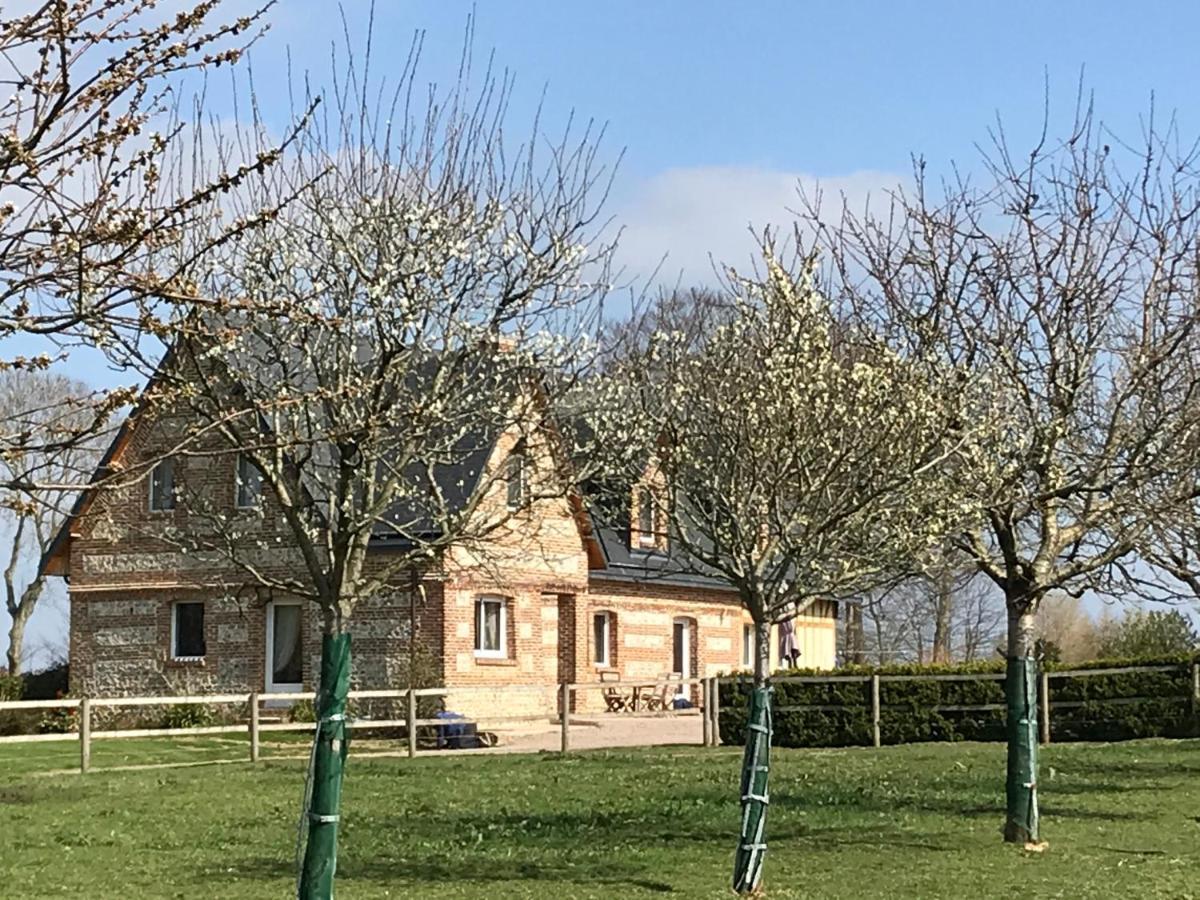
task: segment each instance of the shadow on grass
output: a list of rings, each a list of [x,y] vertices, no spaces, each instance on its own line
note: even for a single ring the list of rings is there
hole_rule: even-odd
[[[345,852],[338,858],[338,881],[362,880],[399,885],[435,884],[444,885],[465,884],[499,884],[517,882],[544,882],[562,885],[568,884],[612,887],[614,896],[620,896],[620,888],[635,888],[656,893],[677,893],[676,888],[669,883],[646,876],[642,869],[624,864],[617,858],[602,858],[586,865],[552,864],[461,855],[452,860],[442,857],[400,861],[376,858],[360,860]],[[236,873],[239,877],[269,881],[296,877],[294,865],[274,857],[246,861],[235,867],[197,873],[197,882],[211,884],[211,878]]]
[[[1193,765],[1164,761],[1145,761],[1111,764],[1106,762],[1071,759],[1055,767],[1065,774],[1076,776],[1102,775],[1106,777],[1123,776],[1138,782],[1146,782],[1144,786],[1136,789],[1147,790],[1161,789],[1161,785],[1153,782],[1153,779],[1172,778],[1170,779],[1200,777],[1200,763]]]
[[[5,805],[29,805],[37,802],[37,796],[34,790],[25,786],[17,786],[15,787],[0,787],[0,806]]]
[[[867,815],[901,811],[942,816],[975,817],[1003,817],[1005,813],[1003,781],[997,778],[995,785],[994,800],[978,803],[981,792],[979,783],[942,785],[945,796],[881,793],[873,793],[868,790],[832,790],[828,787],[814,792],[793,792],[777,787],[772,791],[772,808],[779,810],[791,810],[818,813],[824,810],[838,810],[844,813]],[[1114,783],[1055,784],[1049,783],[1039,789],[1043,813],[1052,816],[1085,820],[1121,822],[1149,821],[1155,817],[1146,813],[1119,810],[1110,808],[1100,809],[1077,805],[1060,805],[1055,798],[1081,799],[1108,794],[1160,790],[1161,784],[1125,785]]]
[[[508,798],[503,809],[449,808],[428,797],[415,797],[403,808],[392,807],[356,827],[374,835],[362,843],[350,840],[339,862],[339,880],[396,884],[416,897],[431,886],[480,885],[501,897],[507,885],[536,885],[548,895],[572,896],[572,884],[617,896],[637,892],[687,894],[662,867],[662,854],[646,853],[647,848],[721,848],[729,858],[713,861],[720,868],[732,861],[737,819],[736,785],[730,784],[711,780],[702,786],[659,785],[640,792],[637,799],[603,796],[586,799],[567,788],[560,798],[531,794]],[[1004,816],[1003,768],[948,773],[929,778],[847,781],[836,771],[816,777],[778,777],[773,787],[770,843],[817,854],[848,848],[891,848],[903,853],[957,854],[968,848],[945,827],[946,818],[981,817],[993,818],[998,832]],[[1112,765],[1075,760],[1059,767],[1064,781],[1044,783],[1043,814],[1056,819],[1103,823],[1130,823],[1155,820],[1157,813],[1121,809],[1111,800],[1123,794],[1161,790],[1164,775],[1185,776],[1192,766],[1160,766],[1158,761]],[[269,857],[240,861],[232,871],[250,880],[275,881],[294,878],[292,860]],[[610,778],[605,758],[570,762],[568,782]],[[394,773],[380,768],[379,777],[394,787],[397,779],[420,777],[421,768]],[[228,872],[223,868],[196,872],[197,881]],[[910,816],[908,823],[881,822],[891,813]],[[421,821],[419,841],[409,842],[414,820]],[[571,809],[545,809],[571,797]],[[379,835],[396,835],[391,844],[380,840]]]
[[[807,851],[837,851],[849,847],[892,848],[903,850],[919,850],[937,853],[955,853],[964,850],[961,842],[955,836],[874,823],[869,826],[809,827],[803,829],[799,837]],[[783,841],[772,836],[772,840]]]

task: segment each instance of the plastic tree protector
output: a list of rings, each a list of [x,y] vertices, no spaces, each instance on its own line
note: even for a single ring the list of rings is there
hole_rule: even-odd
[[[305,845],[298,886],[298,900],[332,900],[337,859],[337,841],[343,771],[348,750],[348,733],[346,717],[350,667],[350,635],[323,636],[320,683],[317,699],[317,720],[300,827],[302,835],[307,825],[307,841]]]
[[[1008,742],[1006,792],[1006,820],[1004,834],[1006,841],[1030,844],[1039,843],[1039,822],[1037,801],[1038,736],[1036,662],[1030,657],[1008,658],[1005,685],[1007,708],[1007,736]]]
[[[769,802],[768,785],[770,747],[772,735],[772,724],[769,686],[758,686],[752,690],[749,700],[749,713],[741,781],[741,823],[739,841],[735,859],[733,887],[738,894],[753,894],[761,884],[763,862],[767,846],[765,827]]]

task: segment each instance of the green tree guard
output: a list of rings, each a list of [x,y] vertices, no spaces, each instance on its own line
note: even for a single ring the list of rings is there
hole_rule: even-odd
[[[336,636],[324,636],[322,644],[321,669],[317,705],[317,721],[310,775],[311,789],[305,807],[308,834],[298,888],[298,900],[332,900],[337,859],[337,839],[342,783],[348,744],[346,717],[351,655],[349,633]]]
[[[748,722],[741,781],[741,824],[739,842],[735,858],[733,889],[740,894],[750,894],[756,892],[761,882],[763,862],[767,846],[765,828],[769,800],[768,785],[770,748],[772,733],[770,686],[758,686],[750,693]]]
[[[1036,845],[1039,841],[1039,821],[1037,803],[1037,763],[1038,741],[1037,702],[1037,672],[1035,660],[1029,656],[1007,659],[1005,688],[1007,705],[1007,767],[1006,790],[1007,809],[1004,835],[1005,841]]]

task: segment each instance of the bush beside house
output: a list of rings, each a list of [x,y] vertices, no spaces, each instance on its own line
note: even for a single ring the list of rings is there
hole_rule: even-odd
[[[1047,663],[1046,672],[1141,666],[1173,665],[1170,671],[1141,670],[1128,672],[1051,679],[1052,738],[1063,741],[1108,741],[1150,737],[1190,737],[1200,735],[1200,725],[1192,698],[1192,656],[1102,660],[1074,665]],[[878,667],[849,667],[839,670],[835,681],[813,683],[776,681],[774,685],[774,745],[785,747],[834,747],[872,744],[870,676],[1004,673],[1003,660],[992,662],[944,666],[899,665]],[[880,688],[881,743],[888,744],[935,741],[1004,741],[1006,716],[1002,679],[961,681],[951,680],[881,681]],[[752,683],[748,674],[720,686],[720,730],[723,743],[741,744],[746,724],[746,695]],[[789,670],[775,674],[777,679],[792,676],[830,677],[828,672]]]

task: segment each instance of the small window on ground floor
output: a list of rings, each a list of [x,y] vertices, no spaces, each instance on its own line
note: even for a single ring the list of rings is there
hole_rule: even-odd
[[[754,665],[754,626],[750,624],[744,624],[743,628],[742,645],[742,666],[748,668]]]
[[[612,625],[612,615],[607,612],[599,612],[593,616],[593,656],[596,667],[609,667],[612,663],[611,645]]]
[[[485,596],[478,599],[476,603],[476,619],[475,652],[477,656],[492,657],[504,657],[507,651],[506,640],[506,603],[503,597]]]
[[[171,643],[172,657],[176,659],[200,659],[206,655],[206,648],[204,630],[204,602],[176,602],[172,608],[172,620]]]

